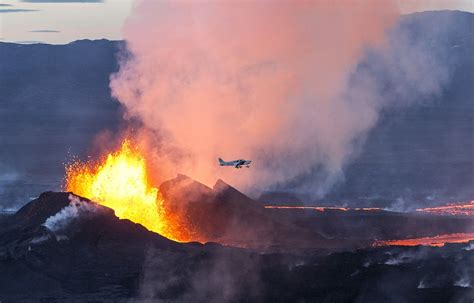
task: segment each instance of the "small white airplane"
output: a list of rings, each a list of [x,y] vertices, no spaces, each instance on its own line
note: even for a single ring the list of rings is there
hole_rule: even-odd
[[[227,162],[220,158],[218,158],[220,167],[221,166],[232,166],[236,168],[242,168],[242,166],[247,166],[245,167],[249,168],[252,161],[243,159],[233,160],[235,161],[229,161]]]

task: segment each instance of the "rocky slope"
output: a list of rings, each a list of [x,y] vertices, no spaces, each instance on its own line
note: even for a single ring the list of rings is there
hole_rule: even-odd
[[[127,220],[119,220],[111,210],[66,193],[46,192],[1,223],[0,233],[0,300],[7,302],[59,302],[82,301],[107,302],[154,302],[162,300],[168,302],[288,302],[470,302],[474,295],[471,284],[474,279],[472,244],[454,244],[440,248],[422,247],[382,247],[343,252],[316,250],[288,253],[264,253],[221,246],[216,244],[176,243],[151,232]]]

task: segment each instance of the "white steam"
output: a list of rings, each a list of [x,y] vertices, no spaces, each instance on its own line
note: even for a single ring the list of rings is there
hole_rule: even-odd
[[[124,29],[128,52],[121,62],[120,71],[111,78],[112,94],[126,107],[126,117],[138,119],[144,126],[138,133],[138,139],[153,165],[157,181],[168,179],[181,172],[209,185],[219,178],[243,189],[267,188],[281,184],[290,184],[293,189],[321,196],[343,176],[344,165],[351,159],[367,132],[376,124],[381,111],[390,107],[410,105],[439,92],[448,79],[446,71],[422,45],[412,42],[402,31],[391,41],[387,41],[385,34],[397,21],[399,14],[397,1],[251,1],[195,3],[191,1],[143,0],[138,2]],[[219,156],[225,159],[246,158],[253,160],[253,168],[236,171],[219,167],[216,163]],[[366,54],[373,55],[377,69],[355,69]],[[388,92],[382,83],[389,79]]]
[[[78,197],[70,194],[68,198],[70,200],[70,204],[54,215],[48,218],[43,225],[53,232],[63,230],[72,222],[76,219],[87,217],[92,217],[97,215],[100,210],[99,206],[92,202],[83,201]]]

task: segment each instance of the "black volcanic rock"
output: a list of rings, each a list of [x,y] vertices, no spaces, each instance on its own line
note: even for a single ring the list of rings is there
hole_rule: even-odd
[[[200,242],[216,242],[234,246],[250,247],[267,250],[282,249],[287,250],[325,248],[357,248],[370,246],[379,240],[385,240],[427,237],[452,233],[474,233],[474,218],[470,216],[448,216],[419,213],[400,213],[381,210],[372,211],[360,210],[332,210],[318,211],[311,209],[265,209],[260,202],[251,199],[223,181],[219,179],[212,189],[184,175],[180,175],[176,178],[165,182],[160,187],[166,208],[177,218],[183,229],[187,230]]]
[[[137,301],[144,302],[372,302],[443,302],[470,303],[474,293],[469,281],[474,281],[474,256],[468,244],[452,244],[441,248],[423,247],[384,247],[337,253],[326,250],[312,250],[281,253],[263,253],[211,244],[207,245],[175,243],[127,220],[119,220],[111,210],[84,199],[79,201],[68,193],[47,192],[41,195],[8,219],[8,227],[0,230],[0,300],[7,302],[68,302],[72,301],[111,302]],[[211,205],[234,205],[241,201],[243,205],[252,201],[221,181],[212,190],[188,178],[182,177],[163,185],[182,184],[184,189],[199,190]],[[43,221],[73,206],[94,209],[94,214],[80,216],[58,229],[46,227]],[[259,213],[262,207],[257,204],[244,207]],[[182,191],[183,196],[190,192]]]
[[[112,209],[95,203],[88,199],[77,196],[70,192],[44,192],[36,199],[27,204],[9,218],[10,228],[24,230],[35,229],[44,227],[47,220],[69,206],[74,206],[74,204],[79,202],[93,206],[94,216],[84,216],[78,219],[80,226],[73,226],[86,230],[91,233],[95,233],[99,230],[105,231],[117,239],[121,237],[130,237],[134,239],[161,239],[159,240],[172,248],[176,243],[148,230],[139,224],[134,223],[126,219],[118,219]],[[77,198],[77,201],[73,201],[72,198]],[[80,216],[80,211],[76,216]]]
[[[18,224],[23,228],[34,227],[43,224],[50,217],[56,214],[72,203],[69,199],[70,195],[76,196],[71,192],[54,192],[48,191],[40,194],[38,198],[33,200],[24,206],[15,213],[12,218],[12,222]],[[104,206],[97,205],[97,207],[104,216],[111,217],[115,217],[114,211]],[[78,197],[82,202],[89,203],[95,203],[86,198]]]
[[[147,230],[139,224],[117,218],[112,210],[82,198],[78,200],[70,199],[71,193],[45,192],[25,206],[3,223],[4,227],[0,232],[0,300],[3,294],[15,293],[20,294],[24,291],[26,285],[32,285],[28,292],[31,296],[37,293],[66,293],[97,292],[106,285],[112,286],[116,295],[130,295],[130,290],[139,283],[140,271],[148,249],[152,248],[159,251],[182,252],[192,249],[198,244],[181,245]],[[64,212],[64,218],[60,225],[47,224],[47,220]],[[65,210],[69,207],[76,207],[80,208],[70,212],[70,218]],[[81,207],[90,210],[81,214]],[[8,281],[14,278],[15,283]]]
[[[33,200],[29,203],[24,206],[14,214],[13,219],[14,222],[24,225],[24,226],[39,225],[45,222],[47,218],[48,218],[59,212],[62,209],[70,204],[68,197],[70,193],[62,192],[57,193],[51,192],[43,192],[37,199]],[[88,199],[83,198],[84,201]]]
[[[292,246],[293,241],[301,242],[310,241],[317,247],[332,247],[337,244],[332,240],[326,239],[322,236],[307,229],[302,229],[284,218],[266,211],[261,203],[251,199],[223,181],[219,179],[212,189],[184,175],[180,175],[176,178],[165,182],[159,187],[164,199],[164,205],[172,214],[178,218],[184,228],[189,230],[189,233],[195,235],[196,239],[202,242],[209,241],[223,243],[228,245],[250,247]]]
[[[5,260],[22,258],[32,250],[39,251],[45,247],[49,249],[54,248],[60,251],[64,247],[64,243],[76,245],[93,250],[101,250],[107,247],[113,251],[115,246],[127,243],[124,247],[143,252],[149,244],[164,249],[181,249],[185,246],[177,246],[177,243],[147,230],[142,226],[127,220],[122,220],[116,217],[113,210],[83,198],[73,202],[69,197],[74,196],[70,193],[45,192],[25,206],[3,223],[4,227],[0,233],[0,258]],[[48,224],[48,220],[62,214],[63,218],[57,218],[56,223],[52,221]],[[68,207],[76,208],[66,213]]]

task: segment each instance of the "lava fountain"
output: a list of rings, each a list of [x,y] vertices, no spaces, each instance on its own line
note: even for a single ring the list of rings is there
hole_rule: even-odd
[[[175,217],[168,214],[158,189],[151,185],[147,169],[146,160],[137,147],[133,147],[130,139],[124,139],[119,149],[110,153],[96,162],[90,161],[85,162],[78,160],[66,165],[65,190],[71,191],[80,196],[88,198],[102,205],[113,209],[118,217],[122,219],[128,219],[143,226],[149,230],[160,234],[170,239],[182,242],[192,241],[186,231]]]

